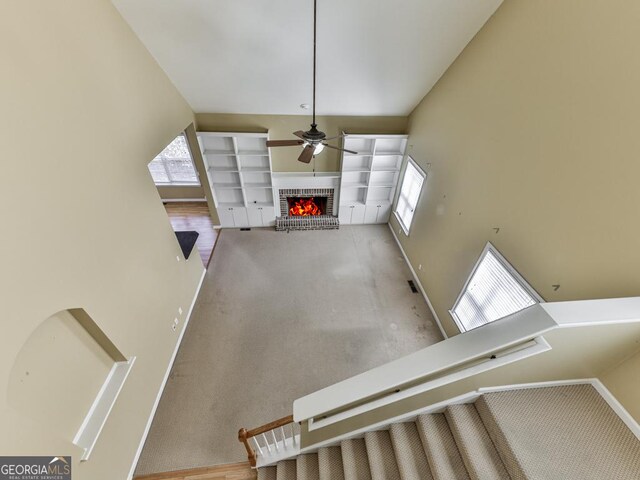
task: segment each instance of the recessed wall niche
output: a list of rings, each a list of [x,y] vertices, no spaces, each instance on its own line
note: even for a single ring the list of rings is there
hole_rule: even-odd
[[[84,449],[83,461],[87,459],[108,416],[133,362],[134,357],[128,361],[83,308],[73,308],[58,312],[44,320],[32,333],[22,347],[15,360],[9,377],[8,402],[10,406],[41,425],[44,431],[68,439]]]

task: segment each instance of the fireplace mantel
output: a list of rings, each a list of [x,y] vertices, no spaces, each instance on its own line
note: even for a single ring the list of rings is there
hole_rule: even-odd
[[[314,173],[306,172],[272,172],[272,182],[275,192],[280,188],[333,188],[339,191],[340,181],[340,172],[318,172]]]

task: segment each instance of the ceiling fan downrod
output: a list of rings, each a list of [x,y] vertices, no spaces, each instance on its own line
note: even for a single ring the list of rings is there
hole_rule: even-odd
[[[299,139],[293,140],[267,140],[267,148],[276,147],[303,146],[303,151],[297,159],[304,163],[309,163],[314,156],[319,153],[326,147],[336,150],[356,154],[358,153],[330,145],[324,142],[331,139],[342,137],[343,133],[329,139],[324,132],[318,130],[316,120],[316,94],[317,60],[317,0],[314,0],[313,5],[313,83],[312,81],[313,94],[312,103],[313,107],[311,128],[307,131],[297,131],[293,133]]]
[[[313,105],[313,116],[311,125],[312,129],[317,131],[316,118],[316,70],[317,30],[317,0],[314,0],[314,13],[313,36],[313,97],[312,101]]]

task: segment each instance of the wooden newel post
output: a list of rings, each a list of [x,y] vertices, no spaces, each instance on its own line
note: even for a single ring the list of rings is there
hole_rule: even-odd
[[[247,429],[243,428],[238,431],[238,440],[243,443],[247,452],[249,462],[252,467],[255,467],[257,458],[256,454],[249,444],[247,433],[248,435]]]

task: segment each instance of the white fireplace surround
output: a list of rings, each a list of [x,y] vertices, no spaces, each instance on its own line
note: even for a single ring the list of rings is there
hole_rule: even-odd
[[[306,172],[272,172],[273,195],[274,199],[279,199],[279,189],[301,189],[330,188],[334,188],[334,202],[332,215],[337,216],[338,212],[340,183],[340,172],[334,172],[308,173]],[[281,216],[286,216],[286,211],[284,215],[280,212],[280,206],[277,200],[274,203],[276,217]]]

